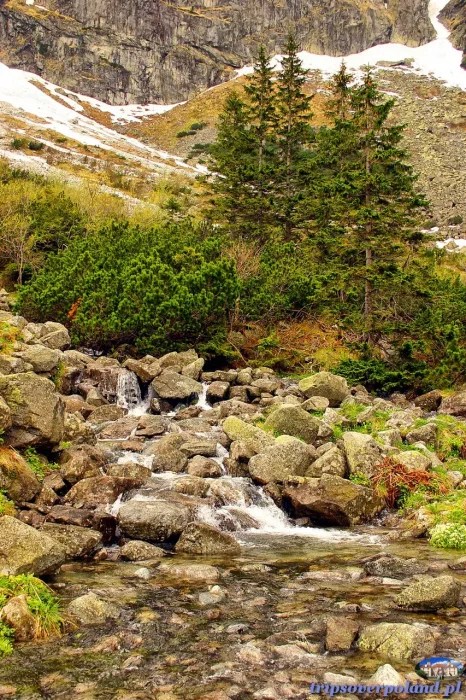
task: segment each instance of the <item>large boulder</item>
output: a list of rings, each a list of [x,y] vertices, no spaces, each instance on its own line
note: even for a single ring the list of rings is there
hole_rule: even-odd
[[[308,483],[295,487],[288,487],[283,494],[284,500],[289,506],[293,514],[297,517],[305,516],[310,517],[313,522],[320,525],[347,527],[369,520],[383,509],[383,501],[377,497],[372,489],[351,482],[334,475],[325,474],[319,479],[310,479]]]
[[[382,460],[382,453],[381,449],[370,435],[362,433],[348,431],[343,434],[343,443],[350,474],[363,475],[370,478],[374,471],[375,466]]]
[[[461,391],[448,396],[443,398],[439,410],[440,413],[450,415],[461,417],[466,416],[466,391]]]
[[[244,421],[236,416],[231,415],[223,421],[223,430],[231,441],[240,441],[257,454],[266,448],[275,445],[274,437],[260,428]]]
[[[55,349],[51,349],[42,345],[39,344],[27,346],[26,350],[16,353],[24,362],[29,363],[32,367],[34,372],[41,373],[51,372],[57,368],[61,358],[61,354],[59,350]]]
[[[189,400],[201,393],[203,387],[200,383],[188,376],[180,374],[177,372],[168,370],[164,371],[152,381],[151,385],[157,397],[173,403]]]
[[[11,449],[4,446],[0,446],[0,490],[5,491],[9,498],[15,502],[30,501],[38,494],[41,488],[40,483],[26,461],[18,453]]]
[[[177,539],[193,519],[195,508],[186,496],[171,496],[169,501],[167,493],[167,498],[150,501],[130,500],[121,506],[118,517],[119,525],[123,534],[129,537],[151,542],[164,542]]]
[[[53,523],[45,523],[41,528],[41,532],[49,536],[53,539],[62,547],[65,552],[67,559],[79,559],[91,555],[102,543],[103,538],[101,533],[95,530],[78,526],[64,525]]]
[[[49,379],[37,375],[31,372],[26,373],[0,376],[0,394],[10,408],[11,413],[12,427],[7,433],[8,442],[15,446],[40,445],[56,445],[62,440],[64,425],[64,404],[53,383]]]
[[[148,383],[161,373],[162,369],[159,361],[155,358],[149,355],[139,360],[129,358],[124,362],[123,367],[131,371],[144,383]]]
[[[120,550],[120,554],[122,559],[130,561],[143,561],[156,560],[161,558],[166,555],[164,550],[149,543],[137,540],[131,540],[123,545]]]
[[[268,447],[262,452],[252,457],[248,466],[250,476],[257,482],[261,484],[267,484],[271,482],[284,482],[293,477],[305,475],[316,456],[315,449],[295,437],[283,436],[276,440],[274,445]]]
[[[366,628],[361,632],[358,643],[359,649],[368,652],[373,652],[389,660],[402,661],[427,657],[433,654],[435,650],[435,636],[429,625],[421,624],[387,623],[379,623]]]
[[[330,407],[338,407],[349,394],[349,388],[346,379],[340,376],[324,371],[301,380],[299,386],[300,391],[308,398],[316,396],[321,396],[328,399]]]
[[[0,520],[0,575],[16,575],[26,573],[38,575],[51,573],[60,567],[66,559],[65,551],[55,540],[31,527],[10,516],[2,516]]]
[[[449,575],[437,576],[439,577],[423,576],[403,590],[396,598],[395,602],[398,607],[408,610],[423,611],[436,611],[443,608],[454,607],[458,605],[461,589],[461,585],[456,579]]]
[[[41,344],[48,348],[62,350],[68,347],[71,343],[71,339],[68,331],[65,326],[59,323],[48,321],[43,324],[43,325],[39,340]]]
[[[319,478],[324,474],[331,474],[342,477],[346,476],[347,464],[345,456],[341,450],[335,446],[329,449],[325,452],[312,463],[306,474],[307,477],[312,477]]]
[[[318,436],[320,422],[316,418],[312,417],[309,413],[298,406],[290,405],[285,405],[277,406],[267,418],[264,425],[265,429],[276,431],[281,434],[289,435],[300,439],[309,444],[313,444]]]
[[[239,554],[241,549],[234,537],[214,527],[204,523],[193,522],[184,530],[175,547],[176,551],[190,554],[209,555],[226,555]]]
[[[393,460],[405,467],[406,471],[410,473],[413,472],[426,471],[430,469],[432,465],[432,458],[422,452],[415,450],[411,450],[392,455]]]

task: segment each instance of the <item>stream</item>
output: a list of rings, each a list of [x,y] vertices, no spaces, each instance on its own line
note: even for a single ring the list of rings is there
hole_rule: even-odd
[[[216,505],[203,507],[197,518],[232,533],[241,545],[240,555],[220,557],[195,557],[168,553],[161,563],[126,563],[116,559],[116,547],[108,546],[105,560],[67,563],[48,581],[65,605],[76,597],[92,591],[114,607],[115,616],[102,625],[70,627],[62,638],[39,643],[18,645],[13,655],[0,661],[0,698],[60,700],[273,700],[310,698],[309,685],[330,673],[368,680],[387,661],[354,648],[344,652],[325,651],[325,630],[328,617],[356,621],[361,627],[380,622],[428,623],[439,633],[438,652],[460,658],[466,653],[466,619],[457,608],[438,614],[401,612],[393,606],[393,597],[406,585],[404,581],[367,576],[363,567],[368,558],[385,553],[424,562],[429,574],[449,573],[448,565],[458,558],[457,553],[432,550],[424,540],[396,541],[385,527],[374,525],[345,530],[301,526],[291,521],[269,496],[248,478],[228,475],[223,463],[227,450],[218,442],[216,459],[224,473],[215,479],[206,480],[217,494]],[[124,369],[118,384],[117,404],[127,409],[130,416],[142,416],[148,411],[151,396],[142,397],[136,376]],[[126,494],[108,508],[115,516],[125,498],[148,500],[187,475],[167,472],[154,474],[149,485]],[[123,450],[113,439],[114,462],[151,465],[151,456]],[[414,663],[397,661],[392,664],[400,674],[413,674]],[[205,385],[197,405],[208,415]],[[466,571],[454,573],[466,585]]]

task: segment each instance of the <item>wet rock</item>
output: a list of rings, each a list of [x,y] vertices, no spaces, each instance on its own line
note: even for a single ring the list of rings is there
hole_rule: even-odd
[[[98,435],[100,440],[119,440],[132,437],[136,431],[139,422],[138,418],[131,416],[126,416],[117,420],[107,424],[101,429]]]
[[[235,441],[239,441],[243,443],[251,450],[255,453],[260,452],[269,447],[275,445],[275,439],[271,434],[267,433],[256,426],[246,422],[235,416],[230,416],[224,420],[222,427],[224,431],[230,440]]]
[[[295,476],[304,476],[315,458],[315,449],[296,438],[284,436],[277,439],[274,445],[265,449],[250,459],[248,469],[251,477],[260,484],[266,484],[270,482],[284,482]]]
[[[349,468],[350,474],[360,474],[369,477],[372,475],[375,466],[381,461],[382,455],[381,450],[373,438],[369,435],[361,433],[348,431],[343,434],[343,444]]]
[[[205,592],[201,592],[198,597],[199,603],[200,605],[205,606],[215,605],[223,601],[226,597],[226,593],[224,589],[217,585],[211,587],[209,591]]]
[[[301,380],[298,385],[301,392],[308,398],[319,396],[328,398],[330,407],[338,407],[342,402],[350,393],[346,379],[342,377],[324,371],[307,378]]]
[[[42,526],[40,531],[54,539],[62,548],[65,552],[67,559],[79,559],[93,554],[102,544],[103,538],[101,533],[95,530],[76,526],[64,525],[53,523],[46,523]]]
[[[215,381],[208,386],[207,392],[207,398],[210,403],[214,403],[225,400],[228,396],[230,388],[229,382]]]
[[[386,664],[379,667],[375,673],[367,682],[367,684],[386,686],[393,686],[397,687],[405,685],[405,680],[390,664]]]
[[[135,500],[129,501],[122,505],[118,516],[118,520],[122,533],[127,536],[151,542],[164,542],[178,537],[193,519],[194,511],[194,505],[184,500],[182,496],[177,496],[178,501],[173,498],[169,500],[139,501]]]
[[[40,483],[23,457],[13,450],[0,445],[0,490],[4,491],[10,499],[16,502],[25,501],[32,501],[34,497],[38,494],[41,488]]]
[[[192,476],[203,478],[215,478],[221,476],[222,470],[219,464],[213,460],[199,455],[194,457],[188,462],[187,473]]]
[[[130,561],[147,561],[155,559],[159,559],[165,556],[165,551],[160,548],[143,541],[132,540],[123,545],[120,550],[121,558]]]
[[[187,439],[180,434],[174,434],[165,436],[150,445],[144,450],[144,454],[153,456],[152,468],[154,472],[164,472],[169,471],[177,473],[181,473],[185,471],[188,463],[188,458],[186,454],[180,451],[180,447]]]
[[[333,446],[325,452],[312,463],[306,473],[306,477],[312,477],[319,478],[324,474],[331,474],[342,477],[346,476],[347,464],[345,456],[341,450],[337,446]]]
[[[327,619],[325,644],[327,651],[334,652],[344,652],[350,650],[356,638],[359,628],[359,623],[350,618],[336,617],[332,617]]]
[[[151,415],[144,415],[139,419],[135,435],[138,437],[150,438],[155,436],[162,435],[169,429],[170,423],[168,419],[161,416]]]
[[[275,653],[279,656],[281,660],[287,663],[301,665],[312,665],[314,661],[314,655],[307,652],[299,646],[295,644],[286,644],[282,645],[276,646],[273,649]]]
[[[424,624],[380,623],[364,628],[360,635],[358,643],[360,651],[374,652],[390,660],[401,661],[426,657],[432,655],[435,650],[435,638],[432,628]]]
[[[180,402],[190,400],[201,393],[202,389],[202,385],[198,382],[190,377],[180,374],[176,372],[167,370],[163,372],[152,381],[151,385],[157,397],[172,402]]]
[[[180,446],[180,451],[185,454],[190,458],[198,455],[206,457],[215,457],[217,450],[217,441],[213,439],[197,437],[192,437]]]
[[[28,606],[26,595],[20,595],[10,598],[0,611],[0,621],[4,623],[14,630],[14,637],[16,642],[22,642],[34,639],[36,630],[36,621]]]
[[[223,554],[228,555],[239,554],[241,550],[240,546],[236,540],[230,535],[214,527],[204,523],[192,523],[184,529],[182,534],[175,547],[175,551],[191,554],[200,555],[208,555]]]
[[[169,578],[173,579],[197,582],[214,582],[218,580],[220,576],[220,573],[217,567],[205,564],[201,564],[161,563],[157,570],[161,574]]]
[[[333,475],[326,474],[310,483],[285,489],[283,496],[295,517],[309,516],[314,523],[326,526],[335,526],[348,527],[369,520],[382,510],[384,505],[382,500],[377,497],[372,489],[354,483]]]
[[[434,611],[445,608],[458,606],[461,589],[461,585],[456,579],[448,575],[435,577],[423,576],[403,590],[396,598],[395,602],[398,607],[408,610],[427,611]]]
[[[113,504],[118,497],[127,490],[141,485],[139,479],[134,480],[128,478],[105,476],[98,476],[84,479],[75,484],[70,490],[65,497],[65,502],[75,507],[80,508],[94,509],[100,506]]]
[[[365,563],[364,568],[367,574],[371,576],[382,577],[387,577],[395,579],[401,579],[412,576],[425,573],[428,569],[428,565],[416,559],[405,559],[395,556],[387,554]]]
[[[0,520],[0,575],[16,575],[26,573],[40,575],[53,572],[63,564],[66,558],[63,548],[52,538],[10,516],[2,516]]]
[[[96,625],[104,623],[109,619],[115,619],[119,616],[119,612],[116,608],[100,598],[95,593],[91,592],[71,601],[67,608],[67,613],[83,625]]]
[[[22,447],[30,445],[39,445],[52,446],[57,444],[62,440],[64,425],[64,404],[54,385],[49,379],[37,375],[31,372],[20,374],[14,374],[0,377],[0,395],[8,405],[11,412],[12,427],[6,432],[7,439],[10,444],[17,447]]]
[[[206,497],[209,487],[208,482],[202,478],[188,475],[178,479],[174,482],[172,487],[174,492],[200,498]]]
[[[462,557],[461,557],[453,562],[450,562],[448,566],[452,570],[462,571],[466,571],[466,556]]]
[[[263,428],[298,438],[309,444],[313,444],[317,437],[319,429],[319,421],[313,417],[303,409],[298,406],[287,405],[277,406],[267,418]]]

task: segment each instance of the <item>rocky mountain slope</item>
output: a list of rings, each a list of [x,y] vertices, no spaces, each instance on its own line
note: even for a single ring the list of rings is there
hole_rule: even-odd
[[[440,18],[450,28],[451,32],[450,38],[453,44],[464,52],[463,67],[466,67],[466,0],[451,0],[441,13]]]
[[[276,53],[282,47],[285,35],[290,29],[295,32],[303,49],[328,55],[348,55],[385,42],[398,42],[413,46],[420,45],[435,37],[428,13],[428,0],[391,0],[387,3],[382,0],[291,0],[281,3],[265,0],[258,11],[256,2],[249,0],[240,4],[228,0],[216,5],[207,0],[202,0],[186,5],[179,0],[167,4],[158,0],[133,0],[129,2],[102,0],[88,3],[83,0],[45,0],[36,6],[33,0],[3,0],[0,4],[0,59],[10,66],[32,71],[64,87],[79,91],[114,104],[133,102],[172,102],[187,99],[200,89],[212,86],[231,76],[232,72],[250,61],[259,43],[265,42],[270,51]]]

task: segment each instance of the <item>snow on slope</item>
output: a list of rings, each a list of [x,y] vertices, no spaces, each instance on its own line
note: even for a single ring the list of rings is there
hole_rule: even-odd
[[[163,169],[183,169],[188,175],[206,171],[202,166],[193,167],[186,164],[181,158],[153,148],[136,139],[120,133],[86,116],[79,100],[85,101],[98,110],[113,114],[113,121],[139,121],[139,117],[152,113],[160,114],[172,107],[168,105],[127,106],[115,107],[87,97],[65,91],[32,73],[10,68],[0,62],[0,117],[2,111],[19,116],[26,122],[38,129],[45,130],[50,129],[85,146],[94,146],[123,156],[152,170]]]
[[[437,33],[437,38],[426,45],[413,48],[398,44],[381,44],[366,50],[360,53],[343,57],[336,57],[314,54],[304,51],[299,54],[305,68],[312,70],[318,70],[329,77],[339,70],[343,58],[348,68],[356,71],[365,65],[374,65],[381,61],[387,61],[393,63],[409,59],[413,59],[413,68],[423,74],[431,75],[453,87],[458,87],[466,91],[466,70],[461,68],[462,52],[454,48],[449,39],[449,30],[439,21],[438,16],[449,0],[431,0],[429,4],[429,15],[432,23]],[[252,73],[252,68],[248,66],[238,71],[238,76]],[[273,61],[276,67],[280,66],[281,56],[276,56]]]

